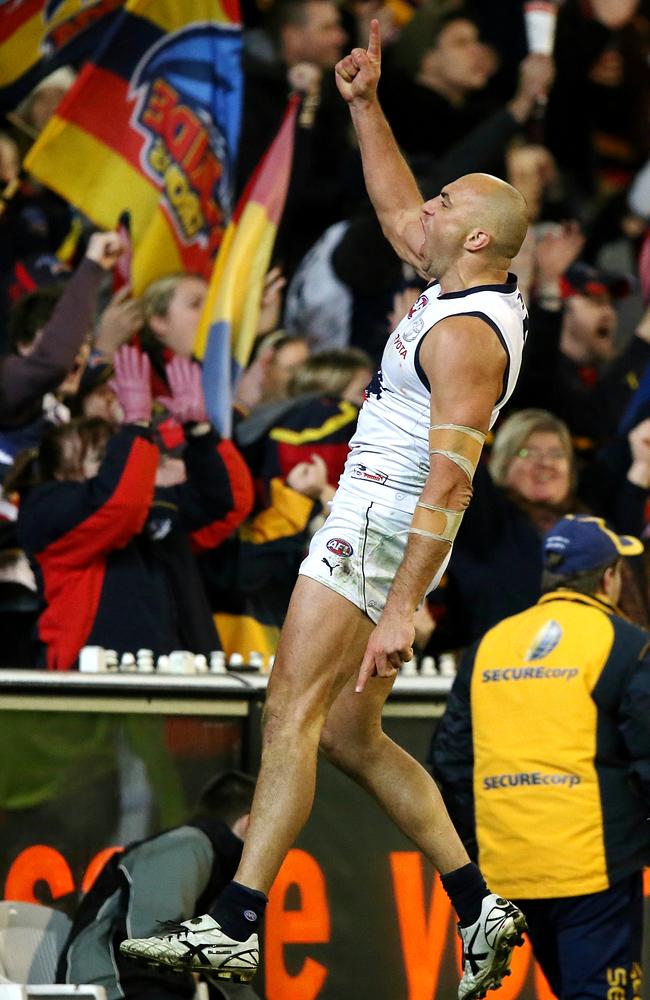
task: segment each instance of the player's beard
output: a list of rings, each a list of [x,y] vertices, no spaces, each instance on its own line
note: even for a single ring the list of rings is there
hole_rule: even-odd
[[[430,278],[435,278],[439,279],[447,270],[453,258],[448,249],[438,243],[437,245],[427,248],[428,256],[425,257],[425,271]]]

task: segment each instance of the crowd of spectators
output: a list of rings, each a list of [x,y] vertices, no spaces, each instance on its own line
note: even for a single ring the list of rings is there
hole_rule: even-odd
[[[366,385],[377,368],[387,335],[421,291],[420,278],[399,261],[383,236],[366,196],[346,106],[337,95],[332,68],[350,46],[365,43],[370,17],[380,19],[385,54],[379,95],[396,136],[427,198],[463,172],[486,171],[507,179],[526,195],[530,232],[515,265],[531,321],[518,388],[477,472],[473,498],[442,585],[418,617],[418,651],[435,654],[464,647],[504,617],[525,608],[540,595],[541,535],[566,512],[594,512],[625,534],[650,535],[650,255],[645,245],[650,229],[650,0],[567,0],[559,7],[555,55],[528,54],[521,0],[489,4],[442,0],[281,0],[259,6],[245,2],[243,122],[236,183],[240,192],[280,124],[290,91],[303,93],[288,200],[267,279],[253,356],[234,393],[234,440],[222,440],[208,421],[193,344],[208,285],[190,273],[163,275],[135,299],[125,287],[114,293],[111,275],[123,250],[118,234],[84,231],[71,264],[59,252],[77,216],[67,204],[20,170],[26,135],[39,133],[75,76],[70,69],[42,82],[0,130],[0,182],[18,185],[0,217],[0,603],[0,666],[74,670],[83,645],[162,654],[177,649],[273,654],[300,561],[337,485]],[[650,587],[642,559],[626,573],[622,607],[636,622],[650,623]]]

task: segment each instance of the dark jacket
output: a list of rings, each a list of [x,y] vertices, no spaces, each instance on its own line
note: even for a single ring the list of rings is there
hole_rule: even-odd
[[[184,920],[207,911],[237,870],[243,844],[224,823],[216,819],[199,819],[129,846],[111,857],[80,904],[59,961],[57,983],[94,983],[105,987],[110,1000],[158,991],[189,998],[195,993],[191,974],[176,974],[143,967],[119,955],[119,945],[126,937],[147,937],[157,933],[159,919]]]
[[[181,648],[206,654],[220,646],[193,552],[217,547],[249,513],[252,506],[252,483],[246,466],[231,442],[221,441],[213,432],[189,439],[184,455],[188,481],[174,488],[154,489],[159,450],[151,443],[149,430],[127,425],[111,438],[98,475],[84,482],[49,482],[30,491],[21,504],[18,525],[20,543],[39,565],[46,607],[39,621],[40,638],[47,646],[47,666],[54,670],[71,670],[83,645],[98,645],[121,652],[149,648],[157,655]]]
[[[64,292],[32,353],[25,357],[15,354],[0,356],[0,446],[6,451],[7,445],[3,443],[3,436],[40,416],[40,400],[45,393],[56,389],[71,369],[84,340],[91,330],[95,313],[97,292],[105,271],[98,265],[86,257],[68,283]]]

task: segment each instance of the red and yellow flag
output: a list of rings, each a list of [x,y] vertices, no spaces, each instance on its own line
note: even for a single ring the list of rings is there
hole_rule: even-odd
[[[232,181],[241,115],[241,27],[237,0],[128,0],[100,51],[85,68],[25,160],[26,169],[103,228],[112,228],[123,211],[129,211],[133,244],[132,281],[136,295],[154,278],[184,270],[210,276],[215,254],[230,217]]]
[[[284,208],[292,169],[296,121],[300,98],[293,95],[278,133],[247,185],[223,239],[214,268],[194,347],[194,355],[203,361],[203,381],[207,407],[212,422],[224,436],[229,436],[231,424],[231,391],[249,360],[255,338],[265,276],[270,264],[275,239]]]
[[[11,111],[42,78],[67,62],[76,62],[92,54],[125,0],[11,0],[3,5],[0,15],[0,111]]]

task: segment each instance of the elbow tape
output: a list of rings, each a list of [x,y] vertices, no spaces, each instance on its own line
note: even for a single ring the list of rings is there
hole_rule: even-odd
[[[430,455],[438,454],[443,455],[456,464],[465,474],[471,483],[478,463],[486,435],[482,432],[468,426],[449,423],[443,424],[431,425],[429,435]]]

